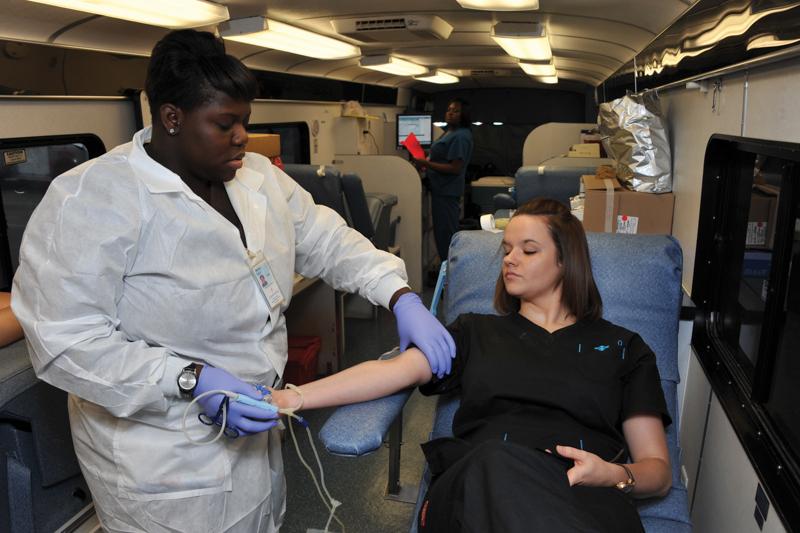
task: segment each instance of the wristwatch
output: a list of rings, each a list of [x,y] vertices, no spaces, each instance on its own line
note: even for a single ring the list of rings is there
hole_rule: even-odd
[[[631,492],[635,486],[636,482],[632,473],[630,469],[624,464],[616,463],[624,469],[628,478],[627,480],[616,483],[615,487],[625,493]]]
[[[199,369],[203,366],[196,363],[193,363],[183,368],[178,376],[177,383],[180,394],[183,398],[191,399],[198,382]]]

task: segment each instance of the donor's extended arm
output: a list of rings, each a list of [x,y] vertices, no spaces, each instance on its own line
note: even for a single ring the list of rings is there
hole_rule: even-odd
[[[432,374],[429,364],[423,353],[416,348],[412,348],[391,359],[368,361],[344,370],[325,378],[302,385],[303,409],[310,409],[342,405],[366,401],[386,396],[408,387],[421,385],[430,381]],[[273,403],[280,408],[292,408],[300,404],[300,396],[293,390],[272,390]]]

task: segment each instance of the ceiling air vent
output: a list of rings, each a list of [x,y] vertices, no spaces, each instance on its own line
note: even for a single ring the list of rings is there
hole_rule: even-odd
[[[471,69],[468,74],[472,77],[503,77],[510,76],[511,74],[510,70],[506,69]]]
[[[444,40],[448,38],[453,30],[452,26],[438,16],[428,15],[407,15],[409,16],[377,17],[358,19],[351,19],[333,20],[332,25],[338,34],[364,42],[401,42],[414,41],[422,39],[433,40]]]

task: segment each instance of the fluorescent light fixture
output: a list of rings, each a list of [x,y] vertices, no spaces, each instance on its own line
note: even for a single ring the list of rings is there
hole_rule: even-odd
[[[526,11],[539,9],[539,0],[456,0],[463,7],[469,9],[499,11]]]
[[[552,57],[552,52],[544,24],[536,22],[529,23],[525,22],[499,22],[492,27],[491,37],[511,56],[520,59],[538,61],[549,61]]]
[[[422,76],[415,76],[414,79],[427,82],[439,84],[446,84],[457,83],[460,79],[456,76],[439,70],[435,70]]]
[[[480,126],[483,125],[483,122],[477,121],[473,122],[472,121],[472,125],[476,126]]]
[[[542,83],[549,84],[554,84],[558,83],[558,78],[557,74],[552,76],[547,76],[535,77],[536,80]]]
[[[552,60],[548,63],[531,63],[519,62],[519,65],[526,74],[533,76],[556,76],[556,68]]]
[[[702,33],[696,38],[685,41],[685,48],[707,47],[715,44],[728,37],[745,34],[753,24],[767,16],[792,9],[800,4],[800,2],[790,2],[792,3],[763,10],[756,13],[752,13],[752,5],[740,13],[731,13],[722,18],[714,27],[709,30]]]
[[[360,55],[360,50],[357,46],[326,36],[260,16],[231,20],[219,26],[220,35],[225,39],[277,50],[319,59],[340,59],[354,57]]]
[[[749,41],[746,49],[749,51],[754,49],[776,47],[788,45],[796,43],[800,41],[800,38],[780,40],[775,34],[762,34],[753,38]]]
[[[443,127],[447,126],[447,123],[445,122],[433,122],[433,125],[439,127],[439,128],[443,128]]]
[[[203,0],[172,0],[165,2],[139,0],[28,0],[38,3],[120,19],[151,25],[175,29],[180,28],[190,28],[216,24],[225,21],[230,17],[226,6]]]
[[[505,123],[499,121],[495,121],[491,123],[493,124],[491,125],[497,126],[501,126]]]
[[[360,62],[361,67],[383,72],[400,76],[417,76],[426,74],[429,71],[427,67],[386,54],[374,55],[362,56]]]

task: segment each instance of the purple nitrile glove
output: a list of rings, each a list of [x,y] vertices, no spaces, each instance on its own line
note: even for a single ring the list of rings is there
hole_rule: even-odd
[[[452,360],[455,355],[455,344],[449,332],[426,308],[417,294],[410,292],[400,295],[392,310],[396,317],[401,351],[406,349],[411,343],[420,349],[426,357],[433,373],[440,378],[450,373]]]
[[[277,415],[272,415],[267,411],[235,401],[229,401],[227,414],[226,425],[235,428],[244,436],[269,430],[277,424]],[[224,370],[205,365],[200,374],[193,396],[196,397],[207,391],[216,390],[224,390],[246,395],[260,401],[265,395],[255,387],[240,380]],[[212,394],[198,400],[204,412],[209,418],[214,419],[218,413],[220,404],[223,399],[223,394]]]

